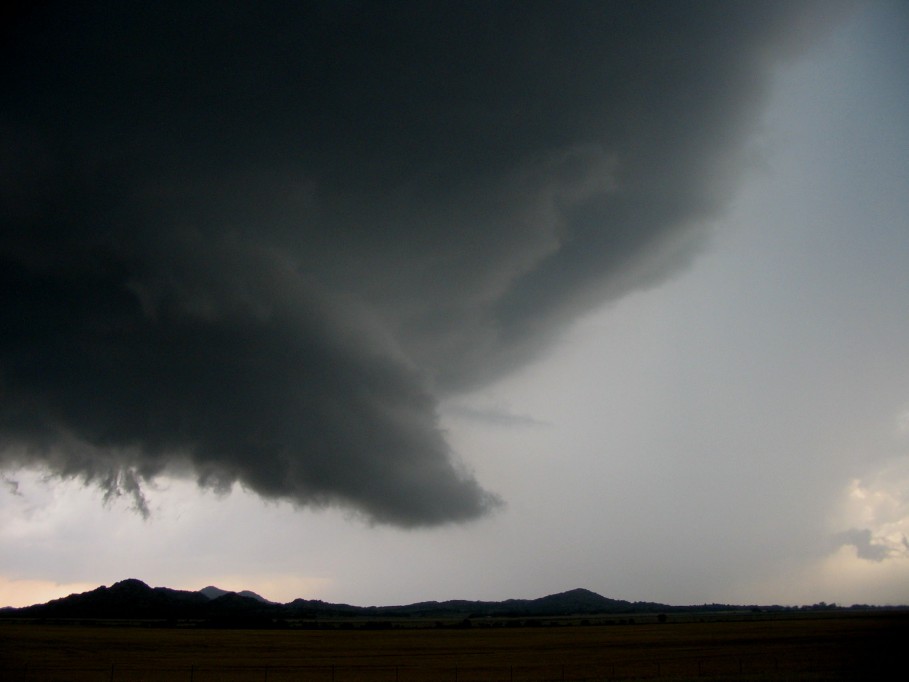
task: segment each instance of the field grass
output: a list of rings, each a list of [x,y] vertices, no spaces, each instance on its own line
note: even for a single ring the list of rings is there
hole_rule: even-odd
[[[423,628],[308,630],[218,630],[125,626],[80,626],[0,621],[0,680],[69,682],[137,681],[240,682],[259,680],[267,682],[380,682],[580,680],[643,679],[750,679],[769,680],[874,679],[897,665],[909,638],[909,614],[892,612],[775,620],[647,623],[606,626]]]

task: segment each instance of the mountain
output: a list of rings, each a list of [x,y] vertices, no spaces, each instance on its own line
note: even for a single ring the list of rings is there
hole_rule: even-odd
[[[271,627],[284,626],[293,620],[301,627],[317,626],[320,619],[356,618],[375,623],[407,618],[466,623],[468,619],[489,617],[506,618],[675,613],[699,611],[725,612],[748,610],[799,610],[795,607],[762,607],[715,604],[695,606],[674,606],[650,602],[633,602],[611,599],[585,589],[575,589],[535,599],[511,599],[503,601],[480,601],[458,600],[421,602],[407,605],[362,607],[345,604],[335,604],[317,600],[298,599],[285,604],[271,602],[251,591],[229,592],[211,585],[196,592],[149,586],[140,580],[127,579],[107,587],[103,586],[90,591],[26,607],[0,609],[0,618],[105,619],[184,621],[213,626]],[[839,608],[823,604],[801,609]]]
[[[624,613],[632,610],[634,605],[628,601],[610,599],[585,589],[575,589],[569,591],[531,600],[523,599],[511,599],[497,602],[457,600],[441,602],[432,601],[400,606],[370,607],[371,612],[377,615],[395,616],[411,614],[429,617],[462,614],[468,614],[476,616],[512,616],[577,615],[603,613]]]
[[[459,600],[422,602],[408,605],[359,607],[347,604],[333,604],[318,600],[297,599],[286,604],[272,603],[252,591],[230,592],[211,585],[196,592],[149,586],[138,579],[127,579],[113,585],[31,606],[1,611],[0,617],[122,619],[175,619],[220,621],[234,619],[310,619],[322,617],[389,617],[463,618],[471,616],[543,616],[631,612],[635,605],[626,601],[609,599],[588,590],[577,589],[532,600],[514,599],[498,602]]]
[[[238,617],[265,617],[273,615],[269,609],[278,606],[251,592],[246,595],[229,592],[212,587],[198,592],[177,590],[161,587],[152,588],[138,579],[127,579],[108,587],[103,586],[91,591],[1,613],[0,616],[11,617],[118,619],[154,619],[221,620]]]
[[[19,609],[5,615],[19,615],[43,617],[120,618],[159,618],[188,617],[207,601],[206,597],[197,592],[174,590],[162,587],[152,588],[140,580],[127,579],[108,587],[102,586],[90,591]]]
[[[209,599],[214,599],[232,593],[231,591],[226,590],[213,586],[208,586],[199,590],[199,593],[204,595]],[[240,596],[254,599],[263,603],[275,603],[266,599],[260,595],[249,590],[244,590],[234,593]]]
[[[607,598],[589,590],[580,588],[543,597],[529,602],[530,608],[535,612],[551,614],[571,614],[608,613],[624,612],[631,609],[633,603],[626,601]]]

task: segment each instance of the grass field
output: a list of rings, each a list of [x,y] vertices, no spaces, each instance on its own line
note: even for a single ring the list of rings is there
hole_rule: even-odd
[[[753,679],[766,680],[879,679],[900,663],[909,637],[909,613],[885,613],[731,622],[677,622],[604,626],[438,628],[322,630],[218,630],[125,626],[85,626],[0,622],[0,679],[66,682],[112,681],[265,682],[370,682],[489,681],[652,679]]]

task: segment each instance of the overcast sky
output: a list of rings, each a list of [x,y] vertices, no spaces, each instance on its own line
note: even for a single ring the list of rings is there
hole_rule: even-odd
[[[903,3],[324,3],[181,3],[47,4],[3,34],[0,142],[0,604],[26,605],[130,577],[175,588],[251,589],[280,602],[302,597],[365,605],[444,599],[530,598],[582,586],[613,598],[673,603],[909,603],[909,43],[909,13]]]

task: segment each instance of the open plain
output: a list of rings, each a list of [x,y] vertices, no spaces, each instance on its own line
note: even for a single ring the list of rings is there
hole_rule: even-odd
[[[639,623],[595,624],[588,620],[519,627],[506,621],[482,622],[458,629],[427,623],[422,628],[387,622],[382,629],[348,623],[320,629],[287,629],[257,630],[157,627],[147,623],[72,624],[0,621],[0,678],[7,680],[77,682],[139,681],[240,682],[252,681],[351,682],[424,682],[446,680],[456,682],[505,680],[722,679],[799,680],[876,678],[892,668],[909,637],[909,612],[840,613],[768,618],[708,619]]]

